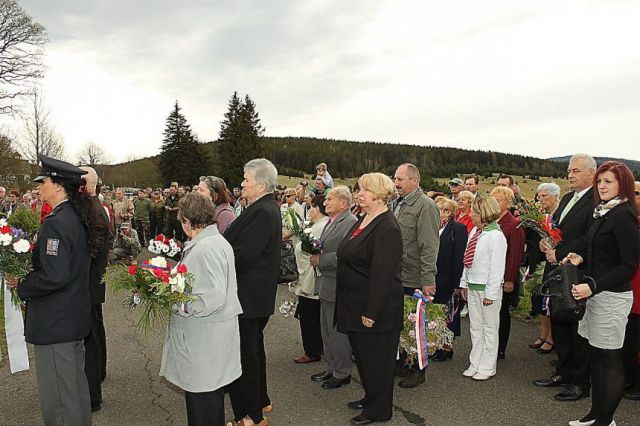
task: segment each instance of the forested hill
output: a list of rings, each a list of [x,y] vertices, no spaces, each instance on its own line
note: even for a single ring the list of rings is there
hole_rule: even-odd
[[[473,174],[487,175],[491,173],[507,173],[520,176],[550,176],[557,177],[565,175],[566,164],[548,160],[511,154],[487,151],[477,151],[454,148],[394,144],[386,143],[346,141],[305,137],[263,137],[264,156],[273,161],[282,175],[297,176],[315,173],[315,166],[321,162],[327,163],[330,173],[337,178],[357,177],[366,172],[378,171],[392,175],[399,164],[409,162],[416,164],[425,177],[452,177],[458,174]],[[101,166],[100,173],[106,177],[105,181],[118,186],[157,186],[163,182],[158,168],[159,157],[155,156],[112,166]],[[201,171],[199,175],[219,175],[220,167],[216,153],[217,141],[204,144],[205,152],[211,160],[206,170]]]
[[[605,157],[595,157],[597,164],[600,165],[608,161],[617,161],[625,163],[629,168],[637,174],[640,173],[640,161],[624,159]],[[572,156],[564,156],[560,157],[549,158],[549,160],[567,163]]]
[[[283,174],[293,175],[304,172],[313,174],[315,165],[321,161],[327,163],[331,174],[337,177],[352,177],[373,171],[379,171],[392,175],[399,163],[410,162],[416,164],[424,174],[434,177],[451,177],[457,174],[471,174],[505,173],[517,175],[560,176],[565,175],[566,165],[547,160],[505,153],[428,146],[404,145],[385,143],[346,141],[305,137],[265,137],[266,156],[272,160]]]

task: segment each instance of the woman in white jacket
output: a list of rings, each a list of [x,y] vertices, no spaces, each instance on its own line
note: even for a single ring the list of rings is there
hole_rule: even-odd
[[[214,224],[214,208],[211,200],[196,194],[187,194],[181,201],[178,216],[186,235],[191,239],[185,245],[181,262],[193,276],[192,293],[199,299],[176,311],[169,323],[163,349],[160,375],[185,391],[188,425],[224,425],[224,386],[232,382],[241,375],[239,326],[238,317],[242,310],[237,294],[237,285],[233,249]]]
[[[496,221],[500,215],[500,208],[493,197],[477,197],[473,202],[471,212],[471,218],[476,225],[470,233],[463,261],[464,269],[460,284],[467,297],[469,313],[470,332],[472,343],[472,349],[470,355],[470,366],[462,373],[466,377],[471,377],[475,380],[486,380],[495,375],[496,371],[498,344],[499,316],[501,305],[503,280],[507,247],[506,239]]]

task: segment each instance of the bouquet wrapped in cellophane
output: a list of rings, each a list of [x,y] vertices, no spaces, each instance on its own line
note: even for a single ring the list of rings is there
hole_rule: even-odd
[[[301,250],[312,255],[321,253],[323,242],[311,232],[310,223],[303,221],[301,217],[297,214],[293,208],[290,208],[284,213],[283,222],[284,227],[292,232],[301,242]]]
[[[524,199],[518,203],[518,207],[520,224],[517,226],[522,226],[533,230],[544,239],[548,239],[555,246],[561,242],[563,238],[562,233],[553,220],[553,216],[545,211],[541,204],[532,200]]]
[[[128,296],[122,304],[129,309],[137,307],[141,308],[140,317],[136,325],[138,329],[147,332],[153,327],[166,325],[171,315],[179,309],[187,312],[189,302],[195,301],[199,298],[191,294],[191,284],[193,277],[188,271],[186,265],[180,263],[175,267],[171,268],[164,257],[155,257],[139,265],[115,265],[107,268],[103,281],[110,286],[114,293],[126,292]]]
[[[26,207],[19,207],[8,219],[0,218],[0,273],[8,275],[17,278],[24,278],[27,274],[33,270],[32,255],[36,235],[40,226],[40,222],[37,213]],[[11,289],[11,298],[13,306],[19,306],[21,301],[17,293],[17,288]]]

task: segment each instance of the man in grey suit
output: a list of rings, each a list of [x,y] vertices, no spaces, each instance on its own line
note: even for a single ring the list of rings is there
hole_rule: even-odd
[[[350,213],[351,199],[351,194],[347,186],[337,186],[328,193],[324,204],[330,220],[324,229],[320,238],[323,243],[322,254],[310,256],[311,265],[319,267],[320,275],[316,277],[316,285],[318,290],[321,306],[320,321],[325,361],[327,365],[326,370],[311,376],[312,381],[322,382],[323,389],[330,389],[337,388],[350,383],[352,366],[351,349],[347,335],[337,331],[334,322],[334,317],[336,294],[337,253],[338,247],[347,233],[357,221],[356,217]]]

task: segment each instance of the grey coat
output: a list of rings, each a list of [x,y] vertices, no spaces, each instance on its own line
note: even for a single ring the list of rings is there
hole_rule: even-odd
[[[335,302],[336,292],[337,251],[340,244],[345,237],[350,228],[357,222],[357,218],[347,209],[325,228],[320,238],[323,242],[323,246],[322,253],[319,257],[319,268],[321,275],[316,278],[316,282],[320,299],[330,302]]]
[[[232,382],[241,375],[240,344],[238,317],[242,310],[237,294],[237,285],[233,250],[230,245],[220,233],[215,225],[210,225],[192,240],[186,243],[182,261],[193,276],[192,293],[201,299],[188,304],[186,311],[180,310],[171,317],[164,343],[160,375],[179,387],[190,392],[207,392],[215,390]]]
[[[437,269],[436,265],[439,247],[439,226],[440,222],[439,211],[434,201],[424,194],[422,190],[419,188],[407,196],[396,214],[402,234],[403,246],[403,267],[401,277],[403,287],[418,288],[425,286],[434,286]]]

